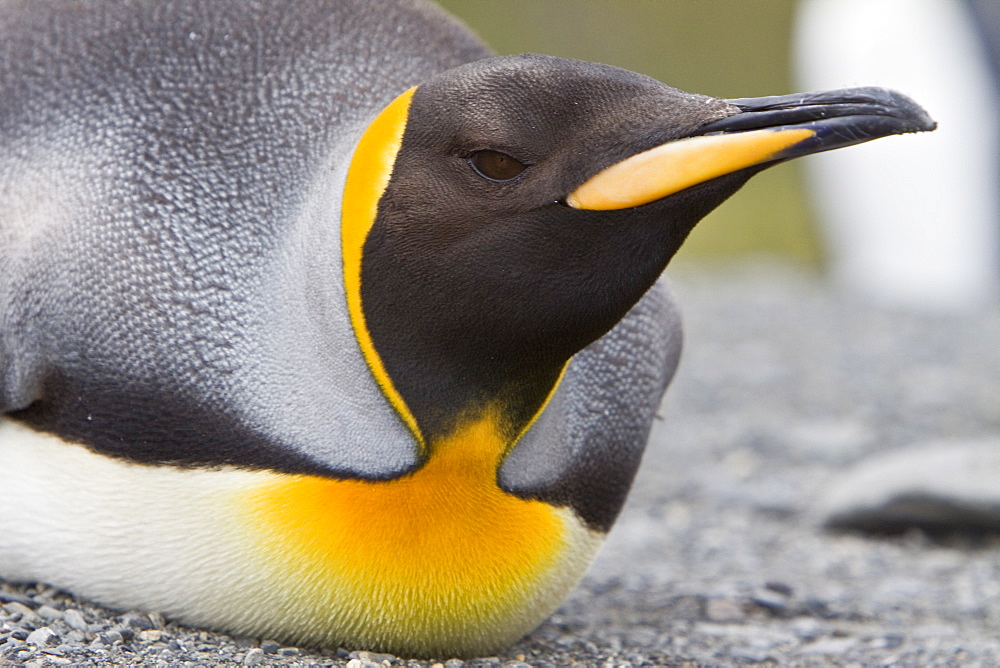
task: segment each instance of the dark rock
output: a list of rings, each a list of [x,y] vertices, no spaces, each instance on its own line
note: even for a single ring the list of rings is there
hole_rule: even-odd
[[[774,581],[770,581],[764,584],[765,589],[785,597],[790,597],[793,595],[794,591],[792,587],[786,583]]]
[[[1000,532],[1000,465],[1000,440],[946,441],[905,448],[867,458],[835,478],[818,504],[820,521],[830,528],[885,532],[898,532],[912,526],[935,531],[964,530]]]

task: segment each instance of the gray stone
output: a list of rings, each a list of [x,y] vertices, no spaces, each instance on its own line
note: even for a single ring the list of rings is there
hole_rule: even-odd
[[[0,657],[9,656],[15,653],[26,646],[24,642],[15,638],[8,638],[6,642],[0,644]]]
[[[57,620],[63,618],[63,612],[56,609],[48,605],[42,605],[34,612],[47,621]]]
[[[849,637],[843,638],[831,638],[818,640],[805,646],[798,651],[798,655],[828,655],[833,656],[845,654],[848,650],[852,649],[856,643],[856,639]]]
[[[934,529],[959,529],[1000,530],[1000,439],[976,441],[943,441],[903,448],[871,457],[835,477],[817,505],[818,518],[828,527],[881,531],[896,531],[912,526]]]
[[[85,632],[73,629],[64,637],[67,642],[77,643],[81,643],[85,641],[87,636]]]
[[[740,603],[726,598],[710,598],[705,603],[705,617],[710,621],[722,623],[743,621],[746,617],[746,611]]]
[[[100,638],[103,644],[108,645],[114,645],[123,641],[123,637],[120,631],[116,629],[101,634]]]
[[[787,597],[768,590],[764,590],[757,593],[751,598],[751,602],[755,605],[766,610],[773,615],[778,616],[786,616],[790,615],[789,600]]]
[[[11,601],[3,606],[10,615],[15,616],[20,615],[20,620],[40,620],[41,618],[29,607],[17,601]]]
[[[48,627],[40,627],[29,634],[26,639],[26,643],[42,647],[52,644],[58,644],[60,638]]]
[[[261,642],[260,647],[266,654],[276,654],[281,647],[279,643],[273,640],[265,640]]]
[[[83,632],[88,631],[88,626],[81,612],[78,610],[70,608],[64,611],[63,616],[63,621],[72,629]]]
[[[742,648],[739,647],[731,649],[730,653],[732,657],[737,660],[752,663],[762,663],[768,661],[774,661],[772,654],[766,650],[751,648]]]
[[[38,653],[36,649],[32,648],[26,648],[19,651],[13,655],[16,661],[25,662],[30,660],[35,657]]]
[[[122,617],[122,625],[127,627],[136,631],[143,631],[153,629],[154,625],[148,616],[140,613],[128,613]]]
[[[21,595],[16,593],[6,592],[0,592],[0,604],[4,604],[12,602],[17,602],[29,607],[34,605],[34,601],[28,596]]]
[[[397,660],[397,657],[391,654],[385,653],[380,653],[361,650],[363,651],[351,651],[348,655],[348,659],[356,659],[364,662],[368,662],[374,664],[380,664],[384,661],[387,661],[391,663]]]
[[[266,656],[265,652],[259,648],[253,648],[248,650],[243,659],[241,664],[248,666],[252,666],[260,664],[265,660]]]

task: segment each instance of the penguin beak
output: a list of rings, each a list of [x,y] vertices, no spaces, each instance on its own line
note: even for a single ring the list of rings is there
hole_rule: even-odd
[[[825,92],[727,100],[740,112],[702,126],[692,136],[669,142],[637,154],[606,168],[575,189],[565,200],[569,206],[580,209],[611,210],[635,207],[658,200],[703,182],[750,167],[766,167],[788,159],[848,146],[890,135],[933,130],[937,125],[920,106],[902,94],[881,88],[857,88]]]

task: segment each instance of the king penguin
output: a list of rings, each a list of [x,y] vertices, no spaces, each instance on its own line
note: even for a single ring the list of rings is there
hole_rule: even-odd
[[[653,414],[678,361],[681,339],[677,310],[659,275],[696,222],[760,170],[790,158],[935,126],[921,108],[900,94],[872,88],[730,101],[689,94],[615,67],[535,55],[495,57],[467,29],[435,7],[412,0],[353,1],[135,0],[11,0],[0,5],[0,410],[0,578],[46,582],[109,606],[157,611],[185,623],[307,645],[367,648],[414,656],[464,656],[496,652],[537,626],[578,581],[619,512],[642,454]]]

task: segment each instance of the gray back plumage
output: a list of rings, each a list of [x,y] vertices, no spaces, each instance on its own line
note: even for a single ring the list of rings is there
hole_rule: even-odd
[[[437,9],[414,1],[249,2],[242,0],[87,2],[24,0],[0,5],[0,410],[113,455],[144,461],[199,465],[233,465],[373,477],[396,476],[417,463],[412,441],[377,389],[357,350],[344,305],[339,248],[339,198],[351,150],[369,120],[397,94],[441,71],[490,54],[472,34]],[[513,491],[535,496],[623,457],[630,479],[647,434],[649,419],[676,360],[675,315],[659,294],[648,297],[617,329],[578,356],[548,411],[505,465],[501,481]],[[533,476],[527,460],[547,461]],[[544,455],[553,438],[565,443]],[[549,496],[571,502],[564,489]]]

